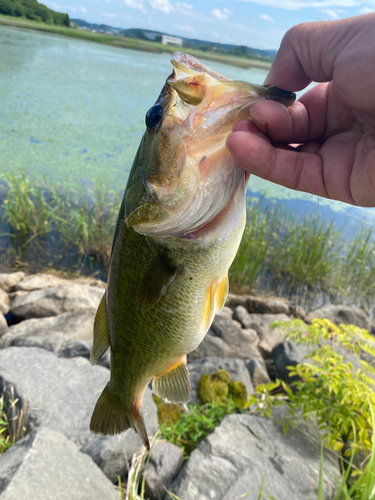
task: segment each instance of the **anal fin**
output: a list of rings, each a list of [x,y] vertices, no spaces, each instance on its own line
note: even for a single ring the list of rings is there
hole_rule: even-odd
[[[141,437],[147,450],[150,450],[150,446],[144,421],[139,408],[135,407],[128,408],[117,405],[114,401],[108,386],[106,386],[103,391],[96,404],[90,423],[90,430],[95,433],[106,435],[113,435],[125,431],[130,428],[133,428]]]
[[[93,346],[92,351],[90,357],[90,361],[94,366],[110,346],[110,339],[107,325],[106,316],[106,304],[105,300],[106,294],[104,294],[99,305],[95,318],[94,323],[94,329]]]
[[[166,371],[160,375],[154,377],[152,386],[153,390],[160,398],[165,399],[171,402],[180,403],[187,403],[190,399],[190,393],[191,389],[187,365],[186,356],[183,356]]]

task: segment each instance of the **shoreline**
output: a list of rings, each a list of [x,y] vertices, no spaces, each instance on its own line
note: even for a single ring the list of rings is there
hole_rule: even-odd
[[[2,15],[0,15],[0,25],[11,27],[44,32],[89,41],[121,48],[144,51],[154,53],[174,53],[180,47],[153,42],[145,41],[137,39],[91,32],[75,28],[71,28],[55,25],[51,25],[40,22],[34,21]],[[254,59],[250,59],[213,54],[198,50],[193,50],[189,49],[188,53],[199,59],[203,59],[247,69],[254,68],[262,69],[266,71],[271,67],[272,62],[258,61]]]

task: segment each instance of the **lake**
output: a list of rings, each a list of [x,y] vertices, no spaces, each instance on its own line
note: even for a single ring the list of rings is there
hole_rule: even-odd
[[[43,174],[55,181],[69,181],[84,184],[98,179],[116,189],[124,189],[135,153],[145,128],[144,121],[145,113],[155,101],[171,69],[169,54],[154,54],[117,48],[53,35],[0,26],[0,171],[11,169],[23,169],[30,175]],[[375,219],[375,209],[361,209],[291,191],[252,177],[249,186],[250,191],[256,196],[264,195],[276,203],[284,203],[289,210],[299,213],[310,213],[318,207],[324,216],[335,219],[341,227],[345,222],[346,235],[351,233],[357,221],[367,220],[371,225]],[[209,66],[233,79],[262,83],[267,73],[259,69],[243,69],[211,62],[206,62]]]

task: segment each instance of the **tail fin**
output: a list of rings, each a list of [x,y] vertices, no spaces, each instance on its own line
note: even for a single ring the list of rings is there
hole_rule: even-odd
[[[140,435],[143,440],[145,446],[148,451],[150,450],[150,446],[144,421],[140,409],[135,407],[127,408],[119,406],[115,403],[108,387],[106,386],[96,404],[90,423],[90,428],[92,432],[107,435],[112,435],[117,434],[126,430],[132,428]]]

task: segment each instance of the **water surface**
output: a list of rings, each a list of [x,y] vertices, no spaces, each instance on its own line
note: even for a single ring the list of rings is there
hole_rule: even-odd
[[[49,34],[0,26],[0,171],[7,169],[24,169],[30,174],[43,174],[52,180],[84,183],[98,179],[117,189],[123,189],[137,148],[145,127],[144,122],[145,113],[155,101],[171,69],[169,54],[153,54],[108,46]],[[356,222],[366,217],[372,224],[375,218],[375,210],[353,208],[341,203],[297,193],[252,177],[249,187],[253,193],[264,193],[268,198],[285,202],[290,210],[302,213],[311,212],[318,206],[323,213],[335,217],[340,224],[347,223],[347,231],[351,232]],[[243,69],[217,63],[207,62],[213,68],[231,78],[260,83],[264,80],[265,72],[259,69]]]

